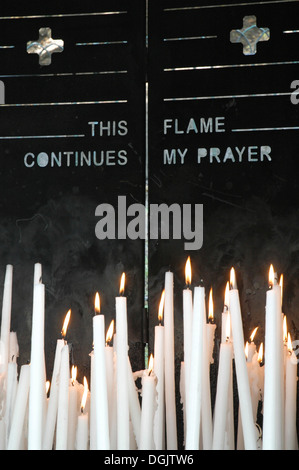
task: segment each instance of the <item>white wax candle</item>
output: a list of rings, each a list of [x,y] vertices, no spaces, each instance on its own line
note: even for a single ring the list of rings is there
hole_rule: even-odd
[[[95,399],[94,378],[94,351],[92,350],[90,354],[91,361],[90,362],[90,411],[89,424],[90,428],[89,432],[90,436],[90,450],[96,450],[97,443],[96,442],[96,428],[95,407]],[[115,447],[110,447],[113,448]]]
[[[10,332],[9,347],[9,362],[17,362],[17,358],[19,357],[19,347],[17,337],[17,333],[12,331]]]
[[[77,380],[73,380],[72,377],[69,382],[69,400],[68,421],[68,425],[67,448],[69,450],[74,450],[76,445],[76,431],[78,419],[78,413],[79,391],[78,384]]]
[[[227,423],[227,417],[229,404],[231,371],[232,367],[232,342],[226,342],[220,344],[219,362],[216,393],[214,416],[213,439],[213,450],[224,450],[225,446],[225,434]]]
[[[88,450],[88,413],[82,413],[78,416],[78,420],[76,432],[76,450]]]
[[[184,342],[184,361],[185,375],[184,373],[185,381],[185,408],[187,409],[188,404],[188,400],[186,399],[189,395],[190,372],[191,352],[192,325],[192,319],[193,301],[192,292],[190,288],[183,289],[183,320]]]
[[[155,327],[154,350],[154,366],[155,374],[157,378],[157,406],[155,414],[154,423],[154,438],[155,446],[156,450],[161,450],[165,449],[165,413],[164,390],[164,328],[161,324]]]
[[[69,346],[66,344],[62,349],[61,354],[60,375],[59,380],[58,403],[57,417],[56,438],[56,450],[67,450],[68,423],[69,401],[69,382],[70,378],[69,357]]]
[[[132,425],[132,429],[137,446],[139,447],[140,435],[140,430],[141,412],[140,405],[137,388],[136,387],[132,371],[131,362],[128,356],[128,377],[129,399],[129,405],[130,417]]]
[[[116,298],[116,333],[117,337],[116,342],[116,371],[117,393],[117,446],[118,450],[129,450],[130,445],[129,406],[128,381],[128,344],[127,321],[127,301],[126,297],[120,297],[122,296]]]
[[[46,391],[45,386],[46,379],[45,374],[44,347],[45,295],[45,288],[44,284],[35,284],[34,288],[33,303],[32,326],[31,343],[30,378],[29,401],[28,432],[28,450],[42,450],[44,415],[44,403]]]
[[[106,375],[107,385],[108,407],[109,425],[110,447],[112,449],[116,449],[116,441],[113,433],[113,429],[115,429],[116,423],[114,423],[116,416],[114,410],[116,406],[114,399],[114,352],[112,346],[106,345],[105,348]]]
[[[7,371],[6,392],[5,418],[7,438],[9,435],[10,429],[13,412],[14,408],[14,404],[16,395],[18,380],[17,375],[17,364],[12,362],[11,361],[8,365]]]
[[[212,448],[213,435],[212,414],[211,400],[210,381],[210,371],[211,349],[211,345],[212,344],[208,345],[208,341],[207,334],[208,334],[207,327],[211,325],[205,322],[206,314],[204,317],[203,332],[202,369],[202,401],[201,405],[202,415],[202,422],[201,426],[202,432],[202,436],[203,450],[211,450]]]
[[[12,288],[13,274],[13,265],[7,265],[5,275],[3,295],[2,306],[1,328],[0,345],[0,374],[6,374],[8,362],[10,333],[11,317]]]
[[[104,315],[100,314],[93,317],[93,332],[94,354],[94,365],[93,376],[94,384],[93,391],[95,395],[96,431],[96,443],[98,450],[110,450],[109,423],[108,408],[107,385],[106,373],[105,350],[105,324]]]
[[[165,355],[164,353],[165,364],[164,368],[165,372],[165,402],[166,424],[166,432],[167,444],[166,446],[168,450],[177,450],[177,434],[176,411],[175,379],[175,365],[174,342],[174,316],[173,293],[173,272],[165,272],[165,294],[164,317],[164,347]]]
[[[20,370],[20,374],[15,403],[13,411],[11,426],[8,441],[7,450],[20,450],[22,437],[24,430],[25,416],[27,411],[29,391],[30,373],[30,365],[23,365]]]
[[[294,351],[289,349],[288,355],[286,359],[286,363],[285,392],[285,450],[298,450],[298,441],[296,425],[297,409],[297,359]]]
[[[203,382],[203,341],[205,317],[205,291],[204,287],[199,286],[194,288],[193,320],[192,323],[192,338],[191,361],[190,373],[189,396],[189,401],[186,428],[186,450],[199,450],[200,425],[201,419],[202,386]]]
[[[146,370],[142,378],[142,403],[141,414],[140,435],[139,450],[153,450],[154,448],[153,426],[155,409],[156,403],[156,375],[152,372],[149,376],[148,370]]]
[[[284,408],[283,403],[283,342],[282,317],[281,314],[281,290],[279,286],[274,284],[272,288],[267,291],[266,296],[265,340],[264,393],[263,420],[263,449],[268,450],[281,450],[283,447],[283,436],[284,432],[283,419]]]
[[[61,360],[61,351],[65,344],[65,341],[62,339],[58,339],[56,345],[55,355],[51,383],[50,393],[47,410],[46,417],[45,427],[43,439],[43,450],[52,450],[57,417],[58,402],[59,386],[60,366]]]
[[[234,288],[229,291],[229,305],[233,338],[233,346],[238,390],[240,410],[241,414],[245,447],[246,450],[255,450],[257,446],[256,443],[256,430],[253,415],[249,381],[244,348],[244,338],[240,304],[238,290]]]

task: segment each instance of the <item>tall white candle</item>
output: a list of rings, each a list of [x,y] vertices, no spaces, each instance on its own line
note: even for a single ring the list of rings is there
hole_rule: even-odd
[[[78,418],[78,411],[79,389],[79,385],[77,379],[77,367],[73,365],[71,369],[71,378],[69,382],[69,399],[68,422],[68,426],[67,449],[70,450],[74,450],[76,443],[76,430]]]
[[[156,450],[161,450],[165,449],[165,413],[164,390],[164,326],[161,324],[163,316],[164,302],[165,291],[163,291],[160,301],[158,317],[159,321],[159,325],[155,326],[154,351],[154,368],[157,379],[157,405],[154,420],[154,441]]]
[[[184,343],[184,362],[185,394],[184,392],[185,400],[185,408],[184,413],[186,417],[187,414],[188,401],[189,393],[190,373],[191,351],[192,324],[193,300],[193,296],[192,291],[190,288],[192,277],[191,264],[190,257],[188,257],[185,267],[185,279],[186,287],[183,291],[183,321]]]
[[[67,450],[68,423],[69,401],[69,382],[70,378],[69,355],[69,347],[67,344],[62,347],[61,356],[60,372],[59,381],[58,404],[57,416],[56,439],[56,450]]]
[[[28,404],[29,386],[30,378],[30,365],[25,365],[21,366],[19,381],[17,389],[17,393],[14,407],[13,412],[11,426],[8,440],[7,449],[10,450],[20,450],[21,445],[21,441],[24,430],[25,418],[26,413]]]
[[[154,416],[156,401],[156,377],[153,371],[153,356],[151,356],[149,363],[149,369],[144,372],[142,379],[142,403],[141,416],[140,433],[140,437],[139,450],[154,450],[154,441],[153,430]]]
[[[28,433],[28,450],[42,450],[44,407],[44,403],[46,391],[45,386],[46,379],[45,374],[44,345],[45,299],[45,285],[41,283],[34,286],[33,305],[31,342],[30,379],[29,402]]]
[[[177,450],[177,432],[176,409],[175,375],[175,365],[174,342],[174,321],[173,286],[173,272],[165,272],[165,294],[164,317],[164,352],[165,364],[164,368],[165,372],[165,402],[166,424],[166,434],[167,450]]]
[[[115,450],[116,446],[116,442],[113,431],[116,425],[115,420],[116,415],[115,412],[115,408],[116,404],[114,400],[114,353],[113,346],[111,346],[111,342],[113,337],[114,329],[114,320],[112,320],[106,334],[105,356],[106,368],[107,391],[108,401],[109,430],[110,442],[110,448]]]
[[[268,450],[281,450],[283,447],[283,437],[284,433],[283,416],[284,412],[283,399],[283,391],[282,389],[284,381],[283,372],[283,335],[281,305],[281,290],[274,279],[274,270],[272,264],[269,271],[269,279],[271,288],[266,292],[266,307],[265,330],[265,364],[264,369],[265,373],[264,386],[263,428],[263,449]]]
[[[118,450],[129,450],[130,444],[129,406],[128,383],[128,343],[127,320],[127,300],[125,296],[116,297],[116,332],[117,336],[116,345],[116,371],[117,393],[117,446]],[[121,279],[121,294],[124,290],[125,276],[124,277],[124,272]]]
[[[233,267],[231,270],[231,278],[230,282],[232,287],[229,293],[229,305],[233,338],[233,345],[238,391],[240,410],[242,422],[245,447],[246,450],[255,450],[257,447],[256,430],[253,415],[250,388],[245,356],[244,345],[244,337],[242,320],[238,289],[236,288],[235,275]]]
[[[78,417],[76,432],[76,450],[88,450],[88,414],[85,410],[86,403],[88,391],[88,386],[86,377],[84,377],[84,391],[82,397],[80,409],[80,413]]]
[[[94,369],[93,373],[94,385],[93,392],[95,392],[95,400],[96,426],[96,443],[98,450],[110,450],[109,424],[108,407],[107,384],[105,350],[105,322],[104,315],[100,314],[96,314],[93,318],[93,333],[94,355]],[[99,313],[99,302],[95,312]],[[99,298],[97,293],[96,298],[96,303]]]
[[[288,333],[288,354],[286,360],[285,392],[285,450],[298,450],[298,439],[296,426],[297,408],[297,359],[295,354],[292,348],[292,344],[291,339]]]
[[[7,265],[5,275],[3,295],[2,308],[1,326],[0,347],[0,374],[6,374],[8,362],[10,333],[11,319],[12,288],[13,276],[13,265]]]
[[[191,361],[190,375],[189,394],[189,401],[186,428],[186,450],[199,450],[200,425],[201,419],[202,386],[203,358],[203,342],[205,315],[205,291],[204,287],[198,286],[194,288],[193,316],[192,327],[192,338]]]

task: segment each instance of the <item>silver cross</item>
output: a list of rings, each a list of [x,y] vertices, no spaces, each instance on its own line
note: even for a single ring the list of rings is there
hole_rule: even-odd
[[[242,43],[243,47],[243,55],[252,55],[256,54],[257,50],[257,43],[263,41],[268,41],[270,37],[270,32],[269,28],[259,28],[256,23],[256,16],[252,15],[250,16],[245,16],[243,19],[243,28],[241,29],[232,30],[230,33],[230,41],[233,43]]]
[[[64,50],[64,41],[60,39],[54,39],[51,37],[52,33],[51,28],[46,27],[39,29],[39,37],[37,41],[31,41],[27,42],[27,53],[32,54],[30,53],[35,53],[39,55],[39,64],[43,66],[50,65],[52,59],[51,55],[54,53],[61,52]]]

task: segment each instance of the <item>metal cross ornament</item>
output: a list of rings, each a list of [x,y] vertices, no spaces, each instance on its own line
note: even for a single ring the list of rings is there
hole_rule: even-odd
[[[64,41],[60,39],[52,39],[52,33],[51,28],[47,27],[39,28],[39,37],[37,41],[31,41],[27,42],[27,53],[31,54],[35,53],[39,55],[39,64],[42,66],[46,66],[51,64],[52,58],[52,54],[55,53],[62,52],[64,49]]]
[[[241,29],[232,30],[230,33],[230,41],[233,43],[241,43],[243,46],[243,55],[252,55],[256,54],[257,50],[257,43],[263,41],[268,41],[270,37],[270,32],[269,28],[259,28],[256,23],[256,16],[252,15],[250,16],[245,16],[243,19],[243,28]]]

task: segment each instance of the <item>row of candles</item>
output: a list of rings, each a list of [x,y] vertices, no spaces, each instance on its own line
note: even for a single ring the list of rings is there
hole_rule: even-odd
[[[69,309],[64,321],[61,336],[57,341],[50,388],[47,392],[44,340],[45,302],[45,287],[42,281],[42,267],[38,262],[34,267],[31,348],[30,363],[17,367],[18,346],[16,334],[10,331],[13,269],[11,265],[6,266],[2,306],[0,356],[0,448],[38,450],[63,449],[174,450],[178,449],[175,371],[174,316],[174,285],[172,272],[165,272],[165,282],[158,310],[159,323],[154,330],[154,355],[151,355],[147,369],[133,372],[128,354],[127,301],[125,294],[125,273],[120,278],[120,293],[115,300],[115,334],[114,319],[105,333],[105,316],[101,313],[99,293],[95,297],[95,314],[93,318],[93,346],[90,355],[90,388],[85,377],[82,385],[76,380],[76,367],[70,368],[70,349],[65,337],[71,314]],[[209,319],[213,314],[212,289],[209,296],[209,315],[207,319],[205,287],[201,285],[191,289],[191,262],[189,256],[185,269],[186,287],[183,291],[184,358],[181,364],[180,391],[184,420],[184,446],[185,450],[212,449],[235,449],[233,385],[233,361],[237,380],[239,411],[237,442],[237,449],[298,449],[296,424],[297,378],[297,362],[282,310],[282,278],[278,284],[272,264],[269,271],[269,289],[266,293],[265,320],[265,360],[262,364],[262,342],[258,352],[253,340],[256,329],[252,334],[250,343],[245,345],[239,295],[234,268],[230,271],[230,280],[226,285],[221,325],[221,333],[215,402],[213,408],[211,402],[210,365],[213,361],[213,354],[216,324]],[[256,425],[257,410],[260,399],[263,403],[262,434]],[[137,378],[141,378],[141,390],[136,387]]]

